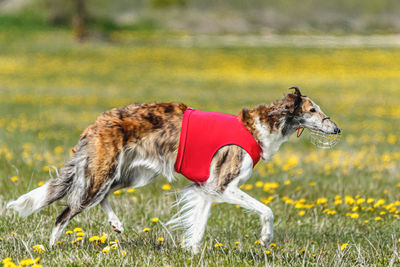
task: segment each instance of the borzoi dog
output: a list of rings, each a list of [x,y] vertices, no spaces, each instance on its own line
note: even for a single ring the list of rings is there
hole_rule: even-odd
[[[58,177],[8,203],[7,208],[13,208],[22,216],[27,216],[60,199],[67,195],[67,206],[56,219],[50,238],[50,246],[54,245],[72,218],[83,210],[94,206],[99,203],[108,217],[108,221],[116,232],[123,233],[123,226],[111,207],[107,198],[109,194],[116,190],[127,187],[140,187],[148,184],[161,174],[171,182],[177,172],[195,182],[182,191],[180,200],[183,204],[181,210],[169,223],[185,228],[184,245],[194,252],[198,252],[210,212],[213,203],[224,202],[238,205],[259,214],[262,227],[260,241],[264,246],[273,239],[273,214],[271,209],[237,188],[249,179],[253,168],[259,158],[268,161],[299,127],[311,128],[325,134],[339,134],[340,130],[336,124],[325,115],[311,99],[303,95],[297,87],[292,87],[295,91],[270,105],[260,105],[252,109],[243,108],[238,116],[220,113],[193,110],[181,103],[134,104],[104,112],[93,125],[89,126],[81,135],[78,143],[73,149],[73,154],[71,158],[60,171]]]

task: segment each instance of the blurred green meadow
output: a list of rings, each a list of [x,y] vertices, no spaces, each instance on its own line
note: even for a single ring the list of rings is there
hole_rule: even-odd
[[[119,265],[136,266],[218,266],[289,265],[334,266],[373,265],[378,266],[399,265],[400,228],[399,221],[400,197],[399,145],[400,117],[400,48],[340,48],[275,46],[251,47],[243,45],[223,46],[211,43],[205,47],[185,43],[186,34],[160,31],[144,31],[118,30],[111,32],[109,39],[80,43],[73,40],[69,29],[38,27],[33,23],[31,28],[0,27],[0,256],[5,266],[15,264],[33,265],[35,261],[44,266],[115,266]],[[124,189],[111,196],[111,203],[125,227],[124,234],[113,233],[102,210],[98,206],[75,217],[56,247],[49,250],[47,241],[56,216],[62,209],[63,201],[25,219],[4,208],[7,202],[38,186],[55,174],[53,166],[60,168],[67,159],[80,134],[102,111],[132,103],[149,102],[183,102],[192,108],[237,114],[243,106],[251,107],[283,97],[293,85],[299,86],[302,92],[316,102],[343,130],[342,141],[332,150],[321,150],[311,145],[307,133],[298,139],[294,135],[268,163],[259,162],[252,177],[242,189],[271,207],[275,215],[275,237],[272,245],[264,249],[258,242],[260,227],[258,216],[227,204],[218,204],[213,208],[200,254],[193,255],[180,246],[180,231],[170,232],[164,225],[174,213],[175,192],[190,183],[182,176],[170,185],[161,176],[151,185],[133,190]]]

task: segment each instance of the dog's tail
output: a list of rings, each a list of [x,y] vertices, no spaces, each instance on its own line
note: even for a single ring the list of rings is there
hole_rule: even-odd
[[[81,186],[77,185],[83,182],[78,179],[86,179],[78,173],[86,163],[86,157],[82,157],[82,151],[78,151],[66,165],[61,170],[59,175],[55,179],[51,179],[43,185],[19,197],[17,200],[11,201],[7,204],[6,208],[11,208],[18,212],[20,216],[25,217],[33,213],[41,210],[41,209],[62,198],[72,191],[79,187],[78,191],[82,190]]]

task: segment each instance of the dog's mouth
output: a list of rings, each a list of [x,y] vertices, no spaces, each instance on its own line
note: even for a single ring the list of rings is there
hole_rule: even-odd
[[[335,125],[335,126],[334,130],[330,131],[323,130],[323,129],[303,124],[299,124],[297,132],[297,137],[301,137],[300,136],[304,129],[308,129],[310,134],[310,142],[316,146],[320,148],[332,148],[340,141],[341,137],[341,129]]]
[[[338,128],[331,132],[327,132],[320,129],[312,128],[308,128],[310,132],[310,139],[311,143],[320,148],[332,148],[340,141],[341,137],[341,130]]]

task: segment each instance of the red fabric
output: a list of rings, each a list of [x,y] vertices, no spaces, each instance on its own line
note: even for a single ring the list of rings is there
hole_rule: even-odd
[[[182,174],[190,180],[197,183],[202,184],[206,182],[210,175],[210,165],[213,157],[217,150],[226,145],[237,145],[244,149],[252,158],[254,167],[259,160],[262,150],[250,132],[244,126],[237,116],[221,113],[196,110],[188,108],[184,113],[177,157],[175,164],[175,171]]]

